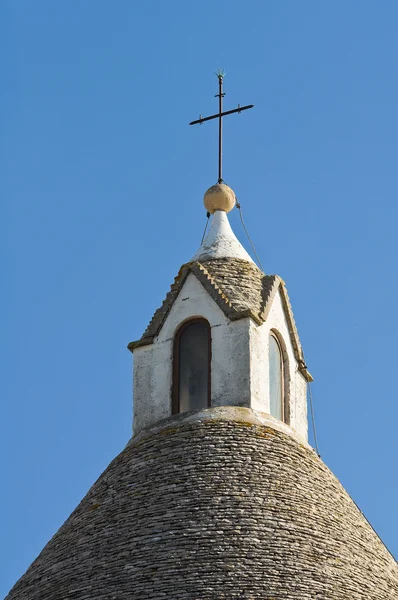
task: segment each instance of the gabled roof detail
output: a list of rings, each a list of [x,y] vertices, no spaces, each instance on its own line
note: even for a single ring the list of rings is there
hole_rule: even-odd
[[[159,333],[189,273],[193,273],[219,307],[230,320],[237,320],[242,318],[249,317],[260,326],[265,321],[276,293],[280,290],[293,347],[300,371],[307,381],[312,381],[312,377],[308,371],[305,362],[286,287],[282,279],[276,275],[266,275],[253,263],[237,258],[221,258],[204,261],[192,261],[182,266],[164,301],[161,306],[155,313],[143,335],[140,339],[129,344],[128,348],[132,351],[137,347],[152,344],[155,338]]]

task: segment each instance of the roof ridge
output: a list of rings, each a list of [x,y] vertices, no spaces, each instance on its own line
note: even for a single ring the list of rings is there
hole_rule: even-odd
[[[203,273],[206,277],[208,281],[210,281],[212,285],[219,295],[225,302],[228,306],[232,308],[233,304],[229,298],[225,294],[217,284],[214,278],[210,273],[204,266],[200,261],[194,261],[191,268],[193,273],[197,264],[199,271]]]
[[[276,294],[282,280],[278,275],[274,274],[275,275],[271,275],[265,276],[274,279],[273,284],[270,289],[266,289],[262,288],[262,296],[261,309],[259,313],[259,318],[263,321],[265,321],[268,315],[271,305],[272,301]],[[267,290],[267,294],[263,293]]]

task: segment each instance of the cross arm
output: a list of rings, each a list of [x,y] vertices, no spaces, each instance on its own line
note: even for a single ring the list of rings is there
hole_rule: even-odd
[[[231,110],[215,114],[211,116],[203,118],[190,122],[189,125],[202,124],[202,123],[213,119],[222,117],[230,114],[242,112],[242,111],[253,108],[254,107],[253,103],[252,105],[247,105],[243,107],[238,106],[238,108]]]

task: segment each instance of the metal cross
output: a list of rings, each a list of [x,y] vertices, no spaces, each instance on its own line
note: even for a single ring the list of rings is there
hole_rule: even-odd
[[[223,80],[225,73],[221,70],[217,70],[219,71],[215,73],[218,78],[219,86],[219,93],[214,96],[219,98],[219,112],[211,116],[202,118],[202,116],[197,120],[191,122],[189,125],[201,124],[207,121],[217,118],[219,119],[219,146],[218,169],[218,183],[223,183],[222,174],[222,118],[227,115],[235,113],[239,113],[243,111],[251,108],[255,105],[252,104],[241,107],[238,103],[238,108],[231,110],[223,112],[222,110],[223,98],[226,94],[222,92]]]

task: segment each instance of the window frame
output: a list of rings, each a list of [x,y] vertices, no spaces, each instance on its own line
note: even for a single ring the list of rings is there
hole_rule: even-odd
[[[209,322],[204,317],[195,317],[189,319],[181,324],[175,332],[173,343],[173,352],[172,359],[173,363],[172,368],[172,415],[179,414],[185,414],[180,412],[179,384],[180,364],[179,358],[180,340],[183,333],[190,325],[197,323],[201,323],[205,325],[208,333],[208,356],[207,391],[207,408],[211,408],[211,372],[212,350],[211,327]]]
[[[287,358],[287,353],[284,347],[284,345],[278,334],[275,330],[269,330],[269,338],[273,338],[275,341],[279,350],[280,361],[281,395],[281,411],[282,415],[281,422],[289,425],[290,421],[290,412],[289,410],[286,375],[288,371]],[[269,395],[269,409],[271,416],[271,397],[270,390],[271,392],[270,380],[268,385]],[[269,343],[268,358],[268,370],[270,367],[270,345]]]

